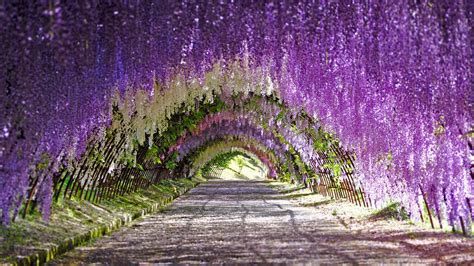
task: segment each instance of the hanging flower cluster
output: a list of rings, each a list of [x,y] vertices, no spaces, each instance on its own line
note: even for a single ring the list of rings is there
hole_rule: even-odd
[[[337,137],[343,147],[354,152],[358,179],[380,204],[392,200],[402,201],[411,210],[418,209],[423,196],[438,213],[446,213],[451,224],[470,223],[473,191],[469,154],[472,145],[474,93],[470,76],[473,56],[470,41],[469,7],[466,1],[420,1],[414,4],[401,1],[352,1],[302,1],[290,4],[285,2],[179,3],[110,3],[91,1],[87,3],[2,3],[0,10],[0,50],[1,117],[0,124],[0,202],[2,223],[7,223],[11,213],[18,210],[27,191],[37,191],[45,211],[50,204],[52,176],[61,168],[73,168],[81,163],[88,147],[101,145],[109,131],[118,131],[116,143],[124,142],[117,151],[125,156],[136,157],[137,146],[147,143],[152,146],[153,135],[165,132],[171,116],[183,107],[192,110],[201,99],[211,103],[218,95],[230,109],[255,96],[264,96],[277,101],[288,109],[288,117],[303,113],[319,122],[317,126]],[[319,143],[294,133],[312,125],[296,124],[280,133],[298,151],[305,162],[317,161],[319,155],[309,148]],[[286,119],[272,121],[289,127]],[[270,131],[268,138],[276,138]]]

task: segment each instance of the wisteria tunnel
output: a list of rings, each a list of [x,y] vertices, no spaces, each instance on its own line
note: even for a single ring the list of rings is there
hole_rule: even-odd
[[[0,264],[72,263],[205,262],[268,262],[425,263],[474,262],[473,220],[474,196],[474,153],[473,22],[474,2],[467,0],[338,1],[334,0],[298,1],[63,1],[6,1],[0,1],[0,221]],[[99,239],[91,248],[72,248],[124,226],[116,233]],[[304,202],[317,197],[320,202]]]

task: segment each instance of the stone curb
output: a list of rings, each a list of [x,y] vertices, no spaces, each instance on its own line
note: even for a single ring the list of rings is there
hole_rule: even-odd
[[[86,242],[110,233],[128,224],[134,220],[143,216],[157,211],[170,203],[175,199],[200,184],[197,182],[190,186],[181,189],[177,189],[177,194],[167,198],[165,198],[149,207],[141,210],[133,214],[127,214],[117,219],[106,225],[93,229],[88,232],[65,240],[55,246],[49,248],[38,252],[38,253],[16,259],[12,264],[21,266],[26,265],[42,265],[52,260],[58,256],[77,247]]]

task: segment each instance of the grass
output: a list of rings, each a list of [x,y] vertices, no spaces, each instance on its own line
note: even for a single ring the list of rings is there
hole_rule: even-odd
[[[335,201],[331,199],[329,199],[327,200],[319,201],[315,202],[305,203],[299,204],[300,206],[307,207],[316,207],[321,206],[327,204],[333,203]]]
[[[9,227],[0,226],[0,239],[2,240],[0,243],[0,250],[4,250],[8,253],[9,252],[13,252],[13,250],[16,244],[20,244],[20,245],[25,243],[26,232],[24,227],[22,226],[24,225],[17,224],[13,224]]]
[[[289,182],[275,181],[269,181],[268,184],[269,187],[275,189],[281,193],[284,194],[288,194],[302,190],[306,189],[305,188],[304,185],[300,184],[296,185],[290,184]]]
[[[297,194],[285,195],[280,198],[284,199],[295,199],[307,196],[314,195],[314,193],[305,193],[303,194]]]
[[[393,219],[401,221],[403,220],[404,221],[409,219],[409,217],[405,210],[401,207],[400,203],[391,203],[391,204],[384,208],[380,210],[378,210],[372,213],[369,218],[371,220],[382,220]]]

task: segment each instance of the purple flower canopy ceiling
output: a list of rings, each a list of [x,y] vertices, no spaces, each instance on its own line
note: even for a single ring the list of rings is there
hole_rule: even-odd
[[[474,91],[472,87],[472,10],[467,1],[351,1],[302,1],[292,4],[280,1],[156,1],[152,3],[136,1],[83,1],[63,3],[52,1],[8,2],[0,3],[0,97],[1,101],[0,200],[4,214],[19,201],[27,189],[31,166],[39,163],[46,152],[51,160],[53,170],[59,168],[59,160],[80,158],[90,138],[103,133],[103,128],[110,126],[112,119],[111,105],[117,92],[121,98],[139,105],[134,93],[141,91],[150,98],[158,99],[170,89],[185,94],[196,81],[203,85],[211,78],[231,88],[201,86],[200,91],[213,90],[225,96],[237,86],[245,93],[265,90],[277,96],[284,105],[295,112],[303,111],[318,120],[323,127],[337,136],[345,148],[354,151],[357,157],[357,170],[368,191],[377,191],[384,181],[411,193],[397,196],[415,204],[419,200],[420,186],[429,191],[434,205],[445,197],[447,211],[455,216],[469,217],[466,198],[472,197],[469,154],[473,133]],[[238,75],[235,69],[236,63],[245,74],[243,79],[231,83],[227,81]]]

